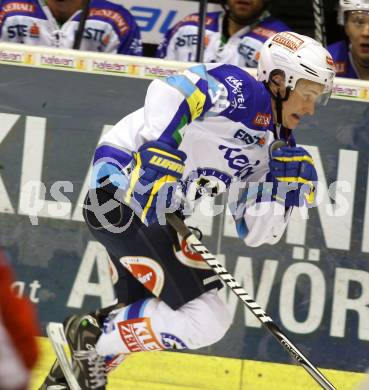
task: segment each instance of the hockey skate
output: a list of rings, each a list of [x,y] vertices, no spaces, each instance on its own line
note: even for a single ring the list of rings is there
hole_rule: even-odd
[[[95,318],[90,315],[76,315],[68,318],[64,321],[64,325],[54,323],[50,323],[47,328],[48,335],[52,343],[65,378],[68,384],[67,388],[73,390],[86,390],[84,389],[104,390],[107,382],[104,357],[100,356],[96,353],[95,346],[101,331]],[[71,361],[69,361],[63,346],[66,342],[69,347],[71,355]],[[47,387],[42,389],[55,390],[63,390],[60,388]],[[45,383],[48,381],[46,377]]]

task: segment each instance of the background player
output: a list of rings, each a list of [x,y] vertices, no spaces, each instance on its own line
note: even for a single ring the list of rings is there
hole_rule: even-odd
[[[259,53],[264,42],[277,32],[290,30],[283,22],[272,17],[267,9],[270,0],[250,0],[246,1],[232,0],[221,0],[224,11],[207,13],[205,29],[205,36],[204,62],[219,62],[237,65],[243,67],[256,67]],[[197,39],[199,24],[199,14],[193,14],[186,17],[172,28],[166,32],[164,39],[157,49],[157,57],[164,58],[169,60],[190,61],[196,61]]]
[[[13,0],[2,0],[0,14],[0,41],[20,43],[73,49],[76,34],[81,16],[82,0],[49,0],[45,3],[41,0],[30,0],[24,3],[17,2]],[[83,32],[80,49],[85,50],[132,55],[142,55],[142,43],[139,29],[131,13],[121,5],[104,0],[91,0],[89,7],[89,12]]]
[[[338,16],[338,23],[343,26],[346,36],[345,40],[340,41],[333,44],[328,47],[336,66],[336,74],[340,77],[369,80],[369,0],[340,0]]]

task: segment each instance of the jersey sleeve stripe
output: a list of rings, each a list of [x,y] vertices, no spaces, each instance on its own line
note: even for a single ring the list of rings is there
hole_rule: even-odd
[[[201,115],[205,104],[206,98],[206,94],[195,84],[189,78],[184,75],[180,75],[169,77],[166,81],[167,83],[182,93],[185,97],[190,111],[190,116],[192,122]]]
[[[171,121],[167,127],[161,135],[158,140],[169,144],[176,147],[181,143],[183,136],[182,128],[187,125],[190,121],[190,113],[188,104],[185,99],[180,105],[176,113]]]
[[[96,150],[94,155],[93,164],[94,164],[98,161],[104,159],[111,163],[114,162],[118,166],[120,165],[121,168],[125,167],[132,160],[132,156],[129,154],[123,151],[109,145],[103,144],[101,144]]]
[[[208,84],[207,87],[215,96],[219,90],[219,87],[217,82],[206,70],[205,66],[203,65],[198,65],[200,66],[195,66],[189,69],[188,71],[197,75],[202,79],[207,81]]]

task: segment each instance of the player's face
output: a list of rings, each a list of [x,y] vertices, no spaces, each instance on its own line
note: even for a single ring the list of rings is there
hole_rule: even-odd
[[[231,14],[238,20],[247,22],[246,21],[257,18],[259,16],[263,9],[264,4],[264,0],[226,0]]]
[[[288,100],[283,103],[282,118],[284,126],[290,129],[295,129],[304,115],[313,115],[315,112],[315,106],[322,94],[324,89],[323,85],[307,80],[299,80],[296,85],[295,89],[290,94]]]
[[[77,10],[81,9],[82,5],[82,0],[47,0],[47,4],[56,20],[60,22],[64,22],[70,18]]]
[[[352,54],[355,60],[359,62],[359,64],[365,66],[369,66],[369,12],[359,11],[352,12],[348,12],[346,18],[345,27],[345,31],[350,41]]]

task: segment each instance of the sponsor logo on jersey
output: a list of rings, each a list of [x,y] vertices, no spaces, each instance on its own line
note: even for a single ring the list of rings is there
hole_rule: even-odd
[[[260,160],[256,160],[255,162],[250,162],[248,157],[246,155],[239,153],[243,150],[239,148],[233,148],[222,145],[219,145],[218,149],[224,151],[224,158],[228,161],[228,165],[230,168],[235,170],[235,176],[240,178],[241,180],[252,174],[254,172],[253,169],[260,164]]]
[[[166,349],[174,349],[176,350],[187,349],[186,345],[181,339],[176,336],[172,334],[166,333],[160,333],[162,343]]]
[[[187,16],[182,19],[182,24],[188,22],[192,22],[199,23],[199,15],[197,14],[192,14]],[[207,25],[207,26],[211,24],[213,20],[212,18],[207,16],[205,21],[205,25]]]
[[[23,38],[28,36],[28,25],[24,24],[16,24],[14,25],[9,25],[7,28],[8,38],[12,39],[16,37],[18,37]]]
[[[266,143],[265,136],[252,135],[245,130],[243,129],[238,129],[234,135],[234,138],[242,140],[245,144],[250,145],[256,144],[261,147]]]
[[[198,37],[197,34],[184,34],[177,37],[175,43],[175,48],[177,49],[180,47],[189,47],[196,46],[198,41]]]
[[[126,34],[129,29],[129,25],[121,14],[112,10],[108,9],[91,8],[90,13],[89,11],[89,16],[92,17],[96,16],[108,19],[114,22],[118,28],[120,33],[120,35],[122,35]]]
[[[235,95],[232,100],[230,104],[232,108],[231,107],[230,113],[234,111],[236,109],[246,109],[245,103],[245,99],[243,95],[243,81],[238,79],[233,76],[229,76],[225,78],[225,82],[232,88],[232,93]]]
[[[39,38],[40,34],[40,30],[39,26],[35,23],[34,22],[30,28],[30,37],[33,38]]]
[[[271,30],[264,27],[258,26],[253,29],[252,30],[251,32],[256,34],[265,38],[269,38],[273,36],[277,33],[277,31]]]
[[[345,74],[347,70],[347,66],[346,62],[342,61],[339,61],[334,63],[335,70],[338,76],[340,74]]]
[[[2,8],[2,13],[5,15],[12,12],[32,13],[36,12],[35,11],[35,5],[33,4],[28,3],[24,2],[12,2],[5,4]]]
[[[290,50],[294,52],[298,50],[302,45],[304,42],[303,40],[293,34],[292,34],[288,32],[280,32],[271,40],[281,46],[285,47]]]
[[[152,329],[151,324],[150,318],[138,318],[124,321],[117,324],[119,331],[121,337],[128,350],[132,352],[162,350],[166,348],[162,345],[156,337]]]
[[[105,357],[105,369],[106,373],[108,373],[120,366],[120,365],[125,359],[128,355],[126,354],[119,354],[117,355],[110,355]]]
[[[238,51],[245,59],[245,65],[247,66],[254,67],[258,64],[257,63],[256,57],[258,52],[258,48],[254,47],[248,43],[250,43],[249,40],[242,40],[238,46]],[[257,46],[261,46],[261,43],[260,45]]]
[[[271,119],[271,114],[266,113],[262,113],[258,112],[253,120],[253,124],[256,126],[262,126],[260,127],[268,126],[270,125]]]
[[[134,277],[138,280],[149,290],[156,296],[159,296],[162,290],[164,283],[164,273],[162,268],[159,263],[152,259],[147,257],[142,256],[138,257],[130,256],[126,256],[121,258],[120,257],[120,262],[125,266]]]
[[[178,260],[183,264],[189,267],[197,269],[205,269],[207,270],[212,268],[202,259],[201,255],[197,254],[196,252],[192,252],[189,248],[186,241],[179,236],[178,235],[178,239],[181,244],[181,247],[179,251],[176,251],[174,247],[174,252]]]
[[[101,45],[97,48],[100,51],[104,51],[106,46],[109,44],[111,37],[110,33],[106,34],[104,29],[92,28],[93,27],[88,27],[84,29],[83,38],[89,40],[91,40],[95,42],[97,42]]]
[[[107,34],[102,38],[102,42],[104,46],[107,46],[110,42],[111,38],[111,34],[107,33],[109,34]]]

